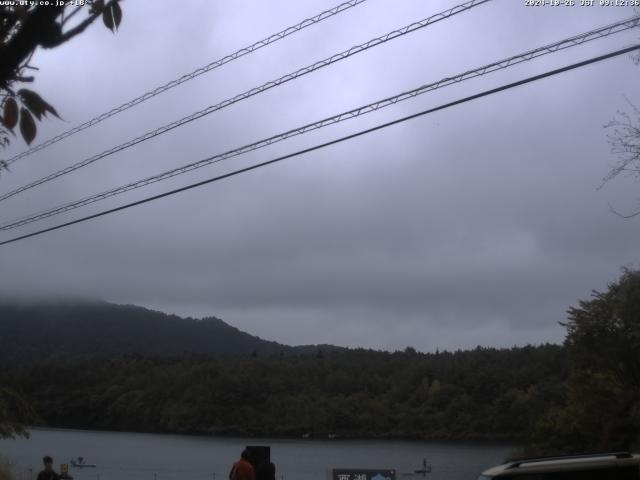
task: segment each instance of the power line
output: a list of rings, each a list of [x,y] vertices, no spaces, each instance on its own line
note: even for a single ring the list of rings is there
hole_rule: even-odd
[[[350,0],[304,20],[279,32],[273,34],[248,46],[236,51],[169,82],[153,89],[119,106],[101,114],[77,126],[28,149],[8,159],[6,163],[10,165],[18,160],[52,145],[79,132],[95,125],[115,115],[135,106],[179,85],[269,45],[285,38],[310,26],[314,25],[365,2],[366,0]]]
[[[237,170],[143,199],[51,227],[0,242],[1,246],[60,229],[153,201],[237,175],[330,146],[368,134],[413,119],[471,101],[552,76],[618,56],[640,49],[640,44],[629,47],[550,71],[530,77],[476,94],[388,122],[348,135],[263,162]]]
[[[355,46],[310,65],[242,93],[156,129],[110,149],[81,161],[6,193],[0,195],[0,202],[18,194],[86,166],[108,156],[160,135],[241,101],[340,61],[389,41],[416,31],[432,24],[451,17],[492,0],[471,0],[424,19],[370,40],[362,44]]]
[[[287,139],[296,136],[388,107],[431,91],[493,72],[561,50],[636,27],[640,25],[640,15],[571,37],[461,73],[378,101],[299,127],[287,131],[189,164],[126,184],[106,191],[2,224],[0,230],[9,230],[82,207],[139,188],[209,165],[256,150]]]

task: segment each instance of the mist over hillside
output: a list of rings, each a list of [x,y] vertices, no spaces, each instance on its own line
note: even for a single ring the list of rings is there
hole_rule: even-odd
[[[71,301],[61,302],[43,301],[31,303],[2,301],[0,305],[0,362],[24,362],[63,359],[107,358],[121,355],[136,354],[167,357],[187,353],[218,355],[241,355],[245,354],[274,355],[316,354],[319,348],[325,351],[340,349],[338,347],[309,345],[293,347],[262,339],[240,330],[215,317],[199,319],[185,318],[131,305],[119,305],[98,301]]]

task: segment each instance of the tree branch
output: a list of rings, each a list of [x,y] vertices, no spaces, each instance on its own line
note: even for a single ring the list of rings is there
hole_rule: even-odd
[[[76,7],[72,13],[68,15],[63,18],[62,23],[63,26],[74,16],[83,8],[82,4],[81,6]]]
[[[613,207],[609,202],[609,207],[610,211],[620,218],[627,219],[633,218],[637,216],[640,216],[640,210],[637,211],[633,213],[629,214],[626,215],[622,214],[613,208]]]
[[[10,41],[0,48],[0,82],[6,83],[15,73],[28,56],[36,49],[38,45],[42,45],[50,38],[55,35],[57,26],[56,19],[59,15],[64,7],[58,6],[48,6],[44,7],[37,7],[25,18],[20,28]]]
[[[52,5],[35,8],[26,16],[16,34],[5,44],[0,47],[0,84],[8,82],[16,73],[27,57],[39,46],[46,48],[54,48],[68,41],[81,33],[90,25],[108,8],[117,0],[110,0],[102,8],[92,12],[87,18],[66,32],[62,33],[62,25],[56,21],[63,12],[65,7]],[[72,14],[76,14],[77,9]]]
[[[113,4],[117,0],[111,0],[110,2],[106,3],[102,9],[98,10],[92,14],[83,21],[68,31],[60,35],[58,42],[46,48],[51,48],[59,45],[69,40],[75,36],[81,33],[90,25],[94,22],[96,18],[100,16],[103,12]]]

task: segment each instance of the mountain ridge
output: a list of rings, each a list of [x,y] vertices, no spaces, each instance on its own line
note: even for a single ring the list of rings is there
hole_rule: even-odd
[[[170,314],[131,304],[117,304],[99,300],[41,300],[30,302],[0,300],[0,363],[27,362],[33,361],[109,357],[133,354],[160,356],[170,356],[191,353],[215,355],[241,355],[245,354],[266,355],[311,355],[321,350],[335,351],[343,348],[330,345],[308,345],[290,346],[249,334],[213,316],[198,319]]]

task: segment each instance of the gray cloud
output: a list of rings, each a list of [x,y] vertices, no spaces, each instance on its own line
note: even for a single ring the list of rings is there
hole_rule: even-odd
[[[363,138],[112,216],[0,249],[0,292],[11,295],[87,296],[145,305],[185,315],[216,315],[237,326],[267,338],[290,343],[333,343],[394,349],[412,345],[425,350],[560,341],[564,333],[557,324],[568,307],[617,276],[620,267],[638,262],[640,222],[620,220],[609,212],[607,203],[632,206],[638,185],[622,181],[595,190],[613,159],[602,127],[624,103],[622,93],[637,99],[637,68],[628,59],[620,58],[434,114]],[[200,158],[425,83],[631,15],[631,10],[598,8],[529,9],[516,2],[497,1],[234,106],[2,204],[0,218],[9,219]],[[37,55],[39,91],[62,112],[66,121],[42,124],[41,140],[150,88],[332,5],[332,1],[300,2],[287,1],[218,3],[192,0],[185,9],[159,2],[127,2],[122,30],[115,36],[98,25],[70,45]],[[448,2],[370,0],[367,4],[178,88],[16,164],[13,174],[0,179],[2,190],[9,189],[337,51],[452,5]],[[281,154],[516,79],[636,42],[639,33],[630,32],[449,88],[351,122],[327,129],[88,208],[89,213]]]

